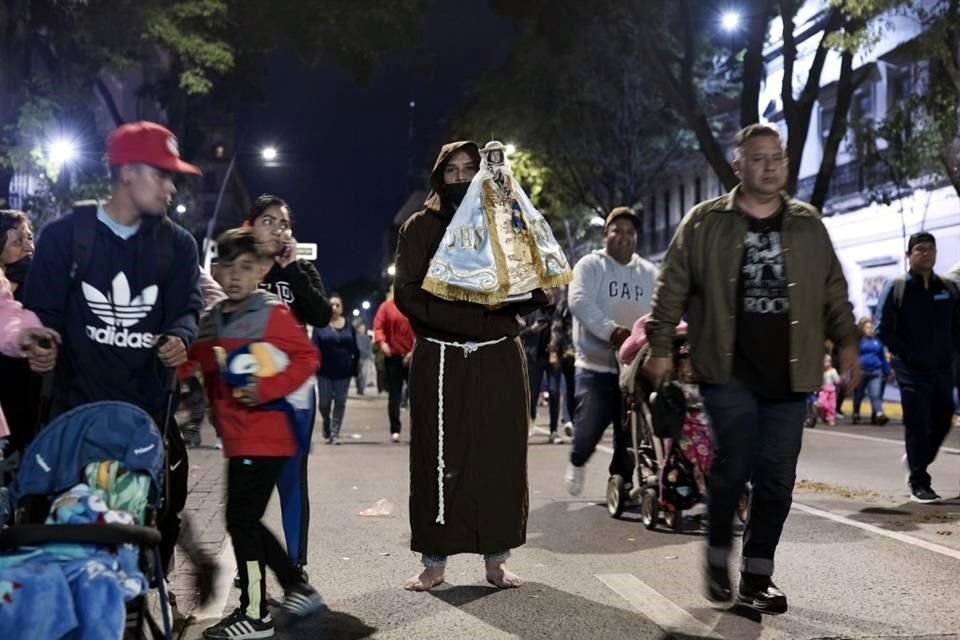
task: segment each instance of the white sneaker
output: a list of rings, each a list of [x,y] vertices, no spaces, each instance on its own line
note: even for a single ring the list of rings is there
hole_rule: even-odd
[[[585,466],[578,467],[569,462],[564,477],[568,493],[572,496],[577,496],[582,493],[585,475]]]
[[[563,424],[563,435],[568,438],[573,438],[574,428],[573,422],[569,421]]]
[[[400,441],[400,434],[398,433],[392,433],[391,436],[391,441],[394,443],[399,443]]]

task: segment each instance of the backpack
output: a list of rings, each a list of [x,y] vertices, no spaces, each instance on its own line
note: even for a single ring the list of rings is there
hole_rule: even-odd
[[[99,204],[96,200],[77,202],[73,208],[73,231],[72,254],[73,261],[70,272],[70,280],[78,284],[88,268],[94,250],[97,219]],[[172,266],[174,255],[174,224],[165,214],[151,232],[157,257],[156,274],[158,283],[165,282]]]

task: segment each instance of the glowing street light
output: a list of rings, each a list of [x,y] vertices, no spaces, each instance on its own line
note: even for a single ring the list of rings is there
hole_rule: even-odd
[[[735,11],[727,11],[722,15],[721,22],[722,27],[726,32],[731,32],[735,30],[739,27],[741,18],[739,13]]]
[[[176,208],[176,212],[181,215],[187,212],[187,207],[183,204],[178,204]]]
[[[390,264],[387,268],[387,275],[391,277],[395,276],[396,274],[396,268],[394,264]]]
[[[261,153],[262,159],[268,162],[271,162],[276,160],[278,156],[278,151],[276,147],[272,146],[267,146],[262,149]]]
[[[506,155],[510,155],[514,154],[517,150],[517,149],[516,145],[512,144],[507,144],[505,147]]]
[[[71,163],[77,158],[78,153],[76,145],[72,140],[65,138],[60,138],[51,142],[48,149],[49,160],[57,167],[61,167]]]
[[[372,304],[368,301],[364,300],[361,305],[362,309],[365,310],[369,310]]]
[[[353,311],[352,313],[354,317],[359,317],[360,315],[360,310],[358,309],[353,309]]]

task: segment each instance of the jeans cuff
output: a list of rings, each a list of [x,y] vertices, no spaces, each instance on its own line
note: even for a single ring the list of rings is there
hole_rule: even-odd
[[[490,563],[501,563],[507,561],[511,556],[511,552],[508,550],[502,552],[486,554],[483,555],[484,561]]]
[[[447,557],[442,555],[428,554],[422,554],[422,563],[425,568],[445,568],[447,559]]]
[[[707,547],[707,562],[710,567],[727,569],[731,549],[728,547]]]
[[[740,573],[747,573],[765,576],[772,576],[774,573],[774,559],[741,557]]]

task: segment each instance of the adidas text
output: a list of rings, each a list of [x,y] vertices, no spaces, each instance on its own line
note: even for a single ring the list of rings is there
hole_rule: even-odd
[[[114,326],[110,326],[98,328],[87,324],[86,330],[88,337],[98,343],[123,348],[146,349],[153,347],[154,334],[147,332],[142,333],[129,331],[127,328],[118,329]]]

